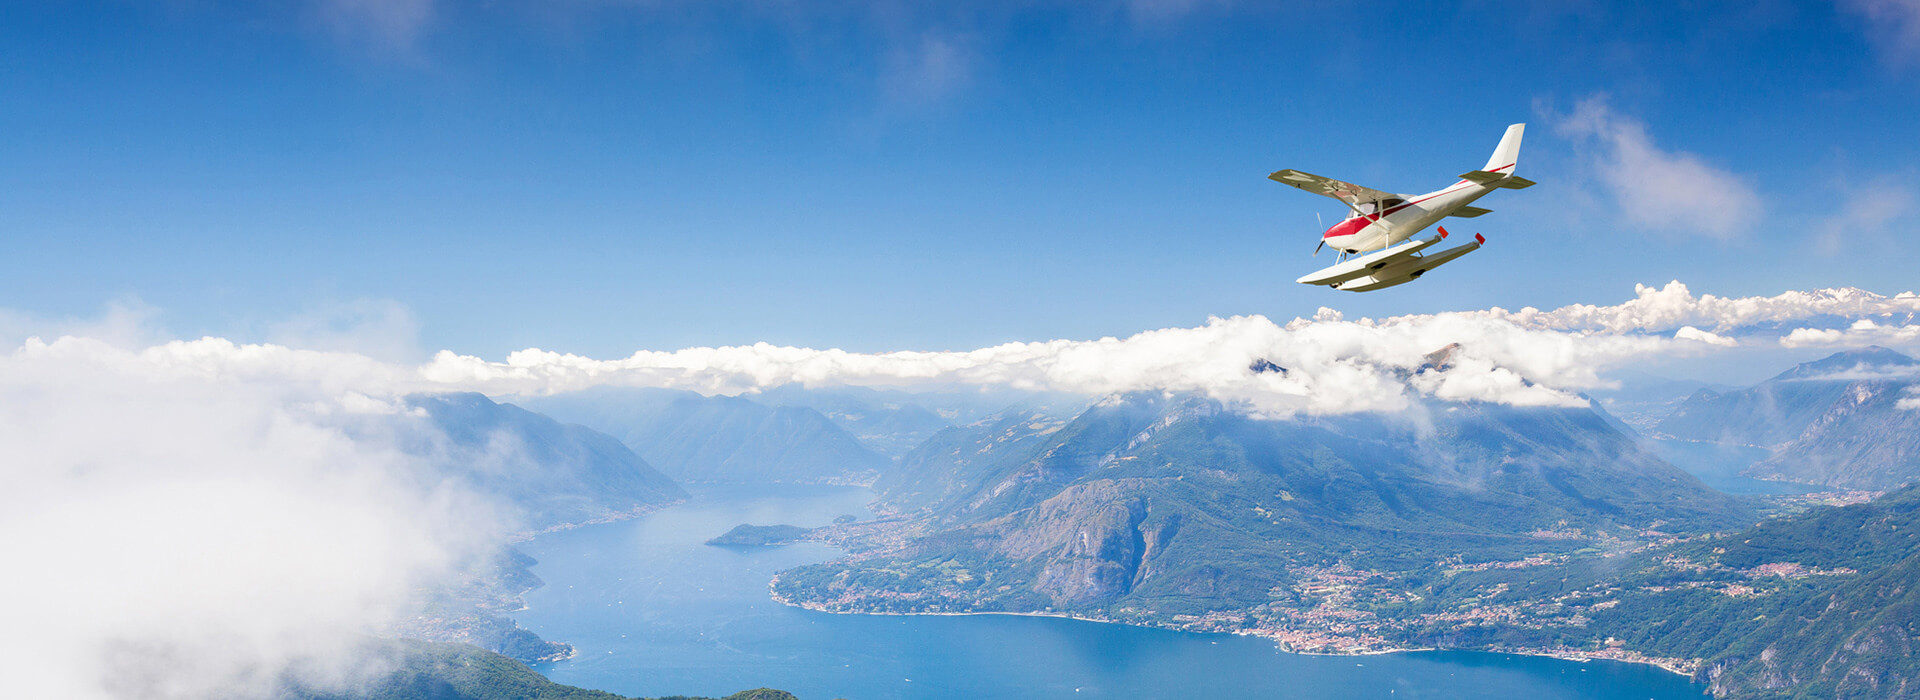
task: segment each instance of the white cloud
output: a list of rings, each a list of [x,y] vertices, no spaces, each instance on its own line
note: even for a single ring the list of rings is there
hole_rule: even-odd
[[[1505,320],[1526,328],[1617,333],[1648,332],[1675,332],[1690,325],[1723,334],[1765,324],[1780,324],[1826,316],[1850,318],[1882,317],[1908,324],[1916,312],[1920,312],[1920,297],[1908,292],[1890,297],[1854,288],[1789,291],[1772,297],[1722,297],[1710,294],[1694,295],[1684,283],[1675,280],[1660,288],[1636,284],[1634,300],[1609,306],[1577,304],[1546,311],[1528,307],[1513,312],[1496,307],[1491,310],[1460,313]]]
[[[1803,328],[1795,329],[1779,340],[1780,344],[1788,348],[1849,347],[1859,347],[1871,345],[1902,346],[1920,342],[1920,326],[1912,325],[1882,326],[1878,325],[1864,326],[1856,325],[1846,329],[1815,329]]]
[[[1303,411],[1321,413],[1402,409],[1419,395],[1532,404],[1577,402],[1567,391],[1601,386],[1596,370],[1621,360],[1658,351],[1684,353],[1708,346],[1663,338],[1527,329],[1504,319],[1462,313],[1379,320],[1295,320],[1283,326],[1261,316],[1214,318],[1202,327],[1149,331],[1125,338],[1015,343],[963,352],[906,352],[866,354],[765,345],[641,352],[620,360],[602,360],[531,349],[517,352],[498,363],[444,351],[421,369],[425,379],[442,384],[510,394],[537,394],[570,391],[602,384],[672,387],[710,393],[743,393],[794,382],[816,385],[987,385],[1088,394],[1150,390],[1197,391],[1274,415]],[[1454,342],[1464,345],[1453,368],[1410,383],[1405,377],[1421,368],[1426,354]],[[1287,373],[1253,374],[1247,368],[1259,358],[1287,367]]]
[[[268,694],[280,672],[298,666],[310,681],[332,686],[378,669],[381,661],[358,653],[360,636],[405,610],[413,590],[492,541],[489,513],[457,489],[418,479],[422,465],[394,448],[349,439],[327,419],[330,413],[367,412],[379,400],[335,387],[393,380],[360,356],[247,346],[212,340],[171,343],[136,352],[95,340],[65,338],[49,343],[31,340],[0,360],[0,526],[9,535],[0,553],[10,566],[0,588],[11,612],[0,655],[33,672],[8,674],[0,683],[0,696],[55,698],[195,698]]]
[[[1920,60],[1920,0],[1840,0],[1839,5],[1864,17],[1867,22],[1867,34],[1879,46],[1888,62],[1903,62]]]
[[[1920,386],[1906,388],[1906,392],[1909,396],[1901,399],[1896,403],[1896,407],[1900,409],[1911,410],[1920,410]]]
[[[1573,392],[1604,387],[1599,371],[1649,357],[1719,353],[1754,338],[1791,347],[1908,344],[1919,340],[1920,295],[1885,296],[1851,288],[1787,292],[1767,298],[1697,295],[1677,280],[1662,287],[1637,286],[1635,298],[1616,306],[1572,305],[1557,309],[1483,310],[1351,320],[1328,308],[1281,325],[1263,316],[1216,318],[1199,327],[1152,330],[1124,338],[1013,343],[967,351],[862,353],[763,344],[637,352],[628,357],[606,360],[529,348],[497,361],[443,351],[419,366],[377,360],[358,353],[303,350],[272,344],[239,344],[217,338],[162,343],[129,355],[151,373],[225,381],[296,381],[334,397],[357,395],[374,402],[417,391],[470,390],[496,395],[546,395],[602,385],[669,387],[714,394],[745,394],[785,384],[896,386],[979,386],[1094,394],[1150,390],[1196,391],[1272,414],[1396,410],[1423,396],[1533,404],[1574,401]],[[1463,346],[1449,371],[1420,373],[1426,354],[1454,342]],[[34,343],[22,347],[24,355],[71,353],[68,342]],[[1277,363],[1289,372],[1257,374],[1247,371],[1256,359]],[[1853,324],[1842,330],[1831,329],[1836,319]]]
[[[1706,331],[1703,331],[1692,326],[1683,326],[1674,333],[1674,339],[1679,340],[1690,340],[1717,346],[1728,347],[1737,347],[1739,341]]]
[[[1629,222],[1654,230],[1689,232],[1725,239],[1740,235],[1760,215],[1763,201],[1739,176],[1712,166],[1693,153],[1660,149],[1653,141],[1642,121],[1616,113],[1601,95],[1578,102],[1573,112],[1560,118],[1555,131],[1593,149],[1593,167]]]
[[[1894,243],[1890,224],[1911,219],[1916,204],[1912,186],[1896,178],[1882,177],[1859,187],[1844,188],[1840,209],[1817,224],[1817,240],[1822,252],[1830,255],[1842,252],[1884,251]]]

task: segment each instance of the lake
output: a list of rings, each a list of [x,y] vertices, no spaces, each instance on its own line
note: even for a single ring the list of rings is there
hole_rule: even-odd
[[[1771,456],[1771,452],[1764,448],[1672,439],[1645,439],[1642,444],[1656,456],[1693,475],[1711,488],[1735,496],[1797,495],[1825,490],[1821,487],[1789,482],[1763,480],[1745,476],[1741,472]]]
[[[713,548],[702,543],[742,523],[818,526],[846,513],[866,518],[870,492],[857,487],[696,487],[691,501],[639,519],[544,535],[520,547],[541,562],[532,570],[548,584],[530,593],[517,621],[548,639],[574,644],[576,658],[537,667],[555,681],[629,695],[722,695],[758,686],[786,689],[806,700],[1086,699],[1459,698],[1595,699],[1702,698],[1703,687],[1651,666],[1466,652],[1431,652],[1353,657],[1283,654],[1268,640],[1217,634],[1197,634],[1052,618],[1005,616],[880,616],[820,614],[771,602],[766,583],[779,570],[831,559],[837,550],[813,543],[761,548]]]

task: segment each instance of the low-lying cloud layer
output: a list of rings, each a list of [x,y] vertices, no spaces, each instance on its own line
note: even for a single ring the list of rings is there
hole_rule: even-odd
[[[1008,388],[1093,395],[1133,391],[1199,392],[1264,416],[1398,410],[1426,400],[1471,400],[1551,406],[1584,404],[1576,392],[1605,385],[1605,370],[1657,358],[1727,352],[1729,348],[1915,344],[1920,297],[1840,289],[1743,298],[1696,295],[1678,283],[1640,289],[1622,305],[1461,312],[1350,320],[1330,309],[1282,323],[1260,316],[1216,318],[1196,327],[1147,331],[1130,337],[1014,343],[966,351],[866,353],[762,345],[651,351],[609,361],[528,348],[498,362],[444,351],[422,366],[387,361],[344,350],[312,350],[211,338],[150,344],[121,324],[50,324],[64,331],[119,327],[112,338],[28,339],[0,359],[0,526],[14,534],[0,553],[16,573],[0,579],[0,595],[14,610],[0,654],[31,671],[0,680],[0,697],[179,698],[259,694],[292,668],[315,682],[348,683],[379,667],[353,650],[361,635],[406,612],[411,592],[500,540],[497,510],[440,477],[389,433],[352,429],[374,416],[402,411],[400,397],[419,392],[467,390],[499,395],[552,394],[603,385],[668,387],[737,395],[787,384]],[[16,326],[40,322],[13,315]]]
[[[1574,405],[1582,402],[1572,393],[1605,386],[1601,370],[1651,358],[1706,354],[1746,344],[1798,347],[1814,344],[1907,344],[1920,332],[1913,322],[1920,298],[1911,292],[1891,297],[1849,288],[1738,298],[1697,295],[1677,281],[1658,288],[1640,285],[1633,300],[1613,306],[1574,305],[1551,310],[1500,309],[1350,320],[1329,309],[1281,325],[1261,315],[1212,319],[1202,327],[1153,330],[1125,338],[1014,343],[968,351],[859,353],[766,345],[639,352],[624,359],[603,360],[533,349],[518,351],[501,363],[443,351],[419,371],[430,384],[505,394],[551,394],[601,385],[650,386],[737,395],[786,384],[887,386],[980,385],[1087,394],[1156,390],[1200,392],[1271,415],[1396,410],[1423,396],[1529,405]],[[1445,372],[1421,371],[1430,353],[1458,342]],[[1286,368],[1287,372],[1251,373],[1248,366],[1261,359]]]
[[[0,596],[11,608],[0,653],[20,670],[0,681],[0,696],[24,698],[186,698],[265,696],[290,668],[320,687],[340,686],[377,669],[377,661],[355,653],[365,634],[405,611],[412,592],[492,541],[489,511],[460,490],[417,480],[423,464],[385,445],[350,439],[333,425],[340,416],[393,409],[350,388],[370,377],[364,358],[204,341],[134,352],[94,340],[66,338],[50,344],[32,340],[0,360],[0,523],[9,575],[0,578]]]

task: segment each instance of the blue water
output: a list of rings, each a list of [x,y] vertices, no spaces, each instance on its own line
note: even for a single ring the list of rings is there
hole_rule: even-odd
[[[1771,452],[1763,448],[1681,440],[1664,440],[1650,439],[1643,442],[1656,456],[1693,475],[1712,488],[1731,495],[1796,495],[1825,490],[1821,487],[1788,482],[1763,480],[1741,475],[1743,470],[1771,456]]]
[[[575,644],[576,658],[539,668],[555,681],[630,695],[724,695],[747,688],[774,687],[794,691],[802,700],[1067,699],[1475,698],[1582,699],[1701,698],[1703,687],[1649,666],[1463,652],[1432,652],[1359,657],[1308,656],[1280,653],[1269,641],[1228,635],[1186,633],[1048,618],[1001,616],[862,616],[815,613],[770,602],[766,582],[781,569],[830,559],[836,551],[816,543],[752,549],[709,547],[701,543],[743,522],[813,526],[847,513],[866,517],[867,490],[835,487],[697,488],[692,501],[645,518],[541,536],[521,547],[542,562],[533,569],[548,585],[527,595],[528,607],[516,619],[546,638]]]

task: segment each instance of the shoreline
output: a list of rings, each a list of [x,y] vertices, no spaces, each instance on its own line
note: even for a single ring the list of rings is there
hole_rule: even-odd
[[[1425,652],[1468,652],[1552,658],[1564,661],[1583,663],[1602,661],[1651,666],[1691,680],[1695,674],[1683,667],[1689,660],[1644,658],[1640,659],[1620,658],[1575,650],[1532,649],[1459,649],[1436,647],[1403,647],[1371,648],[1353,651],[1318,651],[1296,650],[1273,634],[1263,634],[1261,630],[1241,629],[1226,631],[1196,631],[1162,624],[1129,622],[1061,613],[1041,612],[987,611],[953,612],[912,612],[831,610],[795,602],[773,590],[781,578],[778,573],[768,583],[769,598],[779,604],[808,611],[840,615],[901,616],[1002,616],[1051,618],[1202,634],[1229,634],[1234,636],[1259,637],[1272,641],[1279,652],[1304,656],[1353,657]]]

